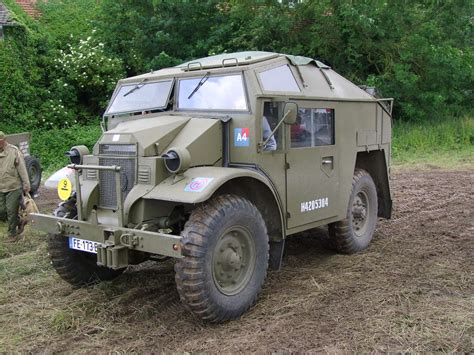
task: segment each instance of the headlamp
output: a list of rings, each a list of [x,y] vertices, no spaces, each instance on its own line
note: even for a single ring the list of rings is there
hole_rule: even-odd
[[[86,155],[90,154],[89,150],[86,146],[82,145],[78,146],[75,146],[70,149],[70,151],[66,152],[65,155],[68,156],[72,164],[80,165],[83,161],[83,156]]]
[[[169,172],[174,174],[181,173],[185,171],[189,168],[191,159],[190,154],[188,150],[183,148],[170,148],[166,153],[161,155],[161,157],[164,161],[165,166]]]

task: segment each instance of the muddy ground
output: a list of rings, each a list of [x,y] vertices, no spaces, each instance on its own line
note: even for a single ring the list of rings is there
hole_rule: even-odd
[[[74,289],[60,279],[49,266],[42,235],[30,232],[17,246],[2,246],[0,264],[0,351],[61,352],[210,352],[283,352],[306,351],[324,352],[413,351],[472,352],[474,348],[474,229],[473,218],[474,170],[450,171],[435,169],[417,171],[400,169],[393,174],[394,210],[392,221],[380,221],[373,242],[365,252],[349,256],[337,255],[328,249],[325,229],[287,239],[283,270],[269,274],[258,303],[239,320],[217,325],[205,325],[181,307],[174,283],[173,264],[169,261],[163,263],[149,262],[130,269],[115,281],[83,289]],[[41,209],[50,211],[56,197],[43,194],[40,204]]]

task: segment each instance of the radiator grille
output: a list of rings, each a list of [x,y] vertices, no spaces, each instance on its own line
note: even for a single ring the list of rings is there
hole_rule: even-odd
[[[99,147],[99,154],[102,155],[125,156],[135,156],[136,154],[136,145],[132,144],[101,144]]]
[[[101,152],[106,151],[107,156],[99,156],[99,165],[104,166],[111,166],[115,165],[121,167],[121,180],[123,197],[124,199],[134,186],[135,182],[136,156],[127,156],[132,148],[126,148],[123,150],[118,149],[116,150],[112,149],[113,145],[109,145],[110,149],[104,150],[100,149]],[[100,195],[100,207],[111,208],[117,208],[117,200],[115,186],[115,172],[111,171],[104,171],[102,169],[99,173]],[[111,154],[118,155],[120,156],[111,156]],[[136,148],[134,145],[130,147]],[[126,154],[123,154],[125,150]]]

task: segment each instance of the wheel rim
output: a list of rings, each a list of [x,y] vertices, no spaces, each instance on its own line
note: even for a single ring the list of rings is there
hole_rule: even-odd
[[[28,172],[30,179],[30,184],[35,185],[38,183],[39,176],[37,167],[33,165],[31,165]]]
[[[367,229],[369,216],[368,215],[369,207],[370,209],[368,195],[363,191],[359,191],[355,197],[352,206],[352,224],[353,230],[356,236],[360,237],[364,235]]]
[[[213,257],[212,267],[214,283],[220,292],[226,295],[235,295],[245,288],[253,273],[256,255],[254,242],[250,232],[245,228],[241,226],[233,226],[227,230],[222,234],[217,242]]]

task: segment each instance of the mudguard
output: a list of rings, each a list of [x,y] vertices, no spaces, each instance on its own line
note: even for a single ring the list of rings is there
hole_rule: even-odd
[[[208,166],[204,167],[198,167],[189,169],[181,175],[171,176],[164,180],[149,192],[142,197],[148,199],[160,200],[193,204],[203,202],[207,200],[225,183],[230,180],[241,177],[251,177],[265,184],[272,192],[276,198],[275,192],[267,178],[256,171],[248,169],[237,168],[211,167]]]

